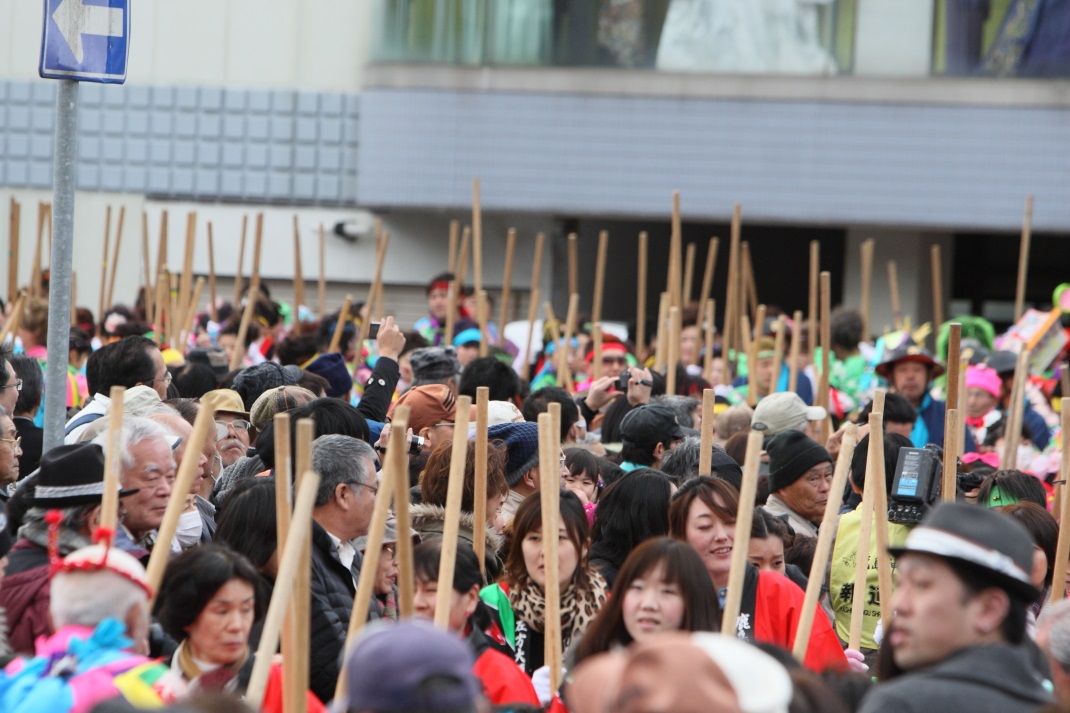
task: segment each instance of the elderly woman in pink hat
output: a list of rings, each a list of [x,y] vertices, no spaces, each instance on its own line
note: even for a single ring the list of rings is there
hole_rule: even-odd
[[[965,382],[966,392],[966,404],[965,423],[973,436],[979,452],[990,451],[994,444],[995,434],[992,427],[1003,419],[1002,411],[998,408],[1001,394],[1001,379],[995,370],[985,365],[968,366]],[[998,429],[1001,434],[1003,429]]]

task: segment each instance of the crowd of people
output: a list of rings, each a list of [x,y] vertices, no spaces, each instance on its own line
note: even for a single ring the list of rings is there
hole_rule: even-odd
[[[312,468],[320,477],[311,516],[309,575],[309,661],[272,660],[262,711],[283,711],[284,666],[308,668],[304,709],[375,713],[551,710],[578,713],[681,711],[1054,711],[1070,705],[1070,606],[1057,593],[1059,512],[1053,507],[1062,446],[1058,373],[1034,373],[1014,390],[1016,357],[982,320],[966,320],[965,435],[954,503],[924,497],[916,520],[892,518],[886,552],[871,531],[860,644],[849,647],[863,521],[873,396],[883,391],[884,491],[894,502],[905,456],[940,460],[944,443],[946,327],[927,350],[924,333],[895,332],[870,343],[859,312],[841,307],[832,314],[828,400],[819,398],[821,354],[808,343],[806,327],[773,310],[757,329],[750,362],[715,344],[707,356],[696,310],[685,306],[676,365],[657,366],[655,329],[645,345],[603,334],[599,350],[584,319],[568,340],[548,326],[528,354],[504,338],[504,325],[479,326],[470,290],[450,305],[450,273],[427,284],[428,314],[408,331],[384,316],[374,337],[361,343],[363,311],[320,316],[252,293],[254,325],[239,329],[243,305],[222,304],[195,317],[186,344],[167,344],[140,305],[112,307],[99,319],[80,309],[67,345],[47,345],[47,308],[29,299],[0,361],[0,711],[241,710],[278,574],[276,477],[292,477],[275,459],[276,438],[297,442],[298,421],[313,419]],[[393,414],[408,406],[409,517],[371,533]],[[469,425],[452,584],[440,580],[451,466],[457,420]],[[101,529],[112,387],[123,386],[118,528]],[[458,413],[458,398],[489,387],[485,508],[477,507],[475,411]],[[67,389],[68,416],[61,445],[42,453],[42,406],[45,387]],[[751,522],[736,621],[723,622],[740,515]],[[180,462],[195,460],[195,478],[170,541],[159,541]],[[550,672],[546,586],[548,565],[557,567],[562,672]],[[538,416],[560,404],[560,454],[553,464],[540,463]],[[860,424],[846,489],[832,492],[833,474],[848,423]],[[382,542],[369,609],[353,610],[370,544]],[[825,571],[814,571],[815,550],[829,508],[838,513]],[[397,544],[412,541],[412,592],[399,591]],[[543,490],[559,489],[558,533],[543,533]],[[215,413],[202,449],[186,453],[200,409]],[[895,569],[889,619],[882,619],[879,563]],[[56,357],[69,360],[67,384],[44,384],[43,365]],[[704,454],[702,394],[716,394],[710,451]],[[144,566],[157,547],[170,554],[158,588],[151,583]],[[432,627],[443,584],[452,585],[446,628]],[[803,594],[813,577],[821,578],[819,606],[809,615]],[[740,497],[744,471],[759,472],[755,502]],[[1005,456],[1008,422],[1022,424],[1017,452]],[[746,463],[747,440],[761,433],[760,463]],[[546,563],[543,537],[557,536],[558,563]],[[345,645],[353,618],[367,623],[350,651]],[[290,414],[291,433],[276,432],[278,413]],[[400,617],[400,601],[412,598],[414,618]],[[795,646],[801,622],[809,638]]]

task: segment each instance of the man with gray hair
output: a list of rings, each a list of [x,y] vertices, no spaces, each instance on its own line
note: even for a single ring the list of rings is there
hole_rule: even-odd
[[[368,533],[379,485],[375,452],[367,442],[343,435],[324,435],[313,442],[312,467],[322,477],[314,504],[312,531],[310,634],[311,638],[310,689],[322,700],[331,700],[339,671],[339,659],[349,626],[361,559],[352,541]]]
[[[162,522],[170,497],[176,475],[176,464],[172,451],[180,439],[169,433],[162,425],[143,417],[124,418],[121,443],[121,483],[124,489],[136,491],[120,500],[121,529],[116,534],[116,546],[140,558],[144,550],[150,550],[154,542],[155,532]],[[93,441],[107,451],[108,446],[106,432]]]
[[[1070,600],[1064,599],[1056,603],[1045,606],[1037,622],[1035,642],[1045,654],[1051,670],[1054,692],[1057,702],[1064,706],[1070,704]]]

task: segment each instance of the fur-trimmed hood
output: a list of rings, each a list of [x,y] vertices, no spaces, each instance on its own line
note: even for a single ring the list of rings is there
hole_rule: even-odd
[[[410,505],[411,526],[423,537],[432,536],[441,536],[443,532],[446,513],[445,508],[441,506],[420,503]],[[461,511],[459,527],[459,537],[469,543],[473,545],[474,513]],[[504,538],[495,532],[491,526],[487,525],[484,529],[487,555],[500,555],[499,551],[504,543]]]

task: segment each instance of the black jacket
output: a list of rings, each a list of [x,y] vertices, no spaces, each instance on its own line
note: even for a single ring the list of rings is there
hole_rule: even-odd
[[[950,711],[969,711],[973,713],[1031,713],[1052,700],[1042,681],[1042,677],[1030,664],[1026,650],[1020,646],[1003,644],[972,647],[959,651],[936,665],[898,677],[891,681],[873,688],[863,701],[861,713],[944,713]]]
[[[355,594],[352,574],[335,556],[331,538],[315,520],[312,524],[312,545],[310,589],[311,598],[310,615],[310,689],[322,701],[332,701],[339,672],[344,645],[349,626]]]
[[[397,362],[391,358],[379,357],[376,362],[375,368],[365,382],[362,396],[356,410],[367,420],[385,422],[388,410],[399,379],[399,367]]]

